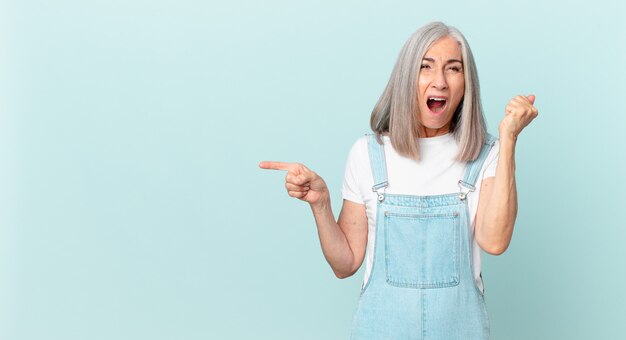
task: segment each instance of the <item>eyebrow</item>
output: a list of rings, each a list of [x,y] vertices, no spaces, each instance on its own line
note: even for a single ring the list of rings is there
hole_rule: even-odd
[[[446,64],[455,62],[464,63],[461,60],[455,59],[448,59],[446,62]],[[433,62],[434,64],[435,60],[433,58],[425,57],[422,59],[426,61]]]

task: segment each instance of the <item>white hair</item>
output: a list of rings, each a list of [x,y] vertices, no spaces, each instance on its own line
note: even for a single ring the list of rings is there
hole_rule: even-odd
[[[471,50],[465,38],[459,30],[440,22],[432,22],[418,29],[406,42],[401,50],[387,85],[383,93],[372,111],[370,122],[371,129],[377,134],[379,141],[382,133],[388,133],[393,147],[399,154],[415,159],[419,159],[419,148],[416,138],[425,137],[419,135],[420,127],[418,116],[419,112],[417,96],[418,92],[418,77],[423,57],[433,43],[447,36],[451,37],[459,43],[462,53],[465,88],[464,95],[453,116],[450,126],[450,130],[454,135],[459,145],[458,160],[467,162],[477,158],[486,136],[486,124],[481,105],[478,78],[476,67]]]

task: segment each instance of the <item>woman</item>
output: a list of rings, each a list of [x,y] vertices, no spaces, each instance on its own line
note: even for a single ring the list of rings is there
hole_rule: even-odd
[[[310,203],[316,223],[323,252],[337,277],[345,278],[354,274],[366,259],[365,276],[358,307],[354,317],[352,339],[489,339],[489,327],[480,272],[480,249],[490,254],[499,255],[506,250],[510,242],[517,210],[514,154],[517,136],[537,115],[533,96],[516,96],[506,106],[504,118],[499,126],[499,142],[487,133],[480,100],[477,73],[471,51],[464,37],[457,29],[436,21],[421,28],[408,39],[401,51],[387,86],[371,114],[371,128],[376,133],[361,138],[353,145],[348,158],[343,187],[344,202],[337,222],[331,209],[328,189],[323,178],[300,163],[260,162],[261,169],[287,170],[286,187],[288,195]]]

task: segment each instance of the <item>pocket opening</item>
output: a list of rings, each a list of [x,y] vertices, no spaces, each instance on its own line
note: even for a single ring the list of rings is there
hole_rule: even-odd
[[[443,288],[457,286],[460,281],[460,222],[459,213],[427,214],[393,213],[388,211],[384,213],[385,225],[385,264],[386,280],[388,284],[399,287],[412,288]]]

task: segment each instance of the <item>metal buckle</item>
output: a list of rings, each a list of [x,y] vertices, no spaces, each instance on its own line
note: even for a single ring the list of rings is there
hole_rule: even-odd
[[[461,200],[465,200],[468,194],[471,192],[475,191],[475,187],[472,185],[468,183],[463,181],[464,180],[459,180],[458,184],[460,190],[459,197]],[[465,188],[467,191],[462,190]]]
[[[372,191],[376,193],[378,201],[381,202],[384,200],[385,196],[385,189],[389,183],[386,181],[372,187]]]
[[[375,193],[376,191],[378,201],[380,202],[384,201],[385,196],[384,195],[385,188],[383,187],[381,190],[381,191],[376,190]]]

